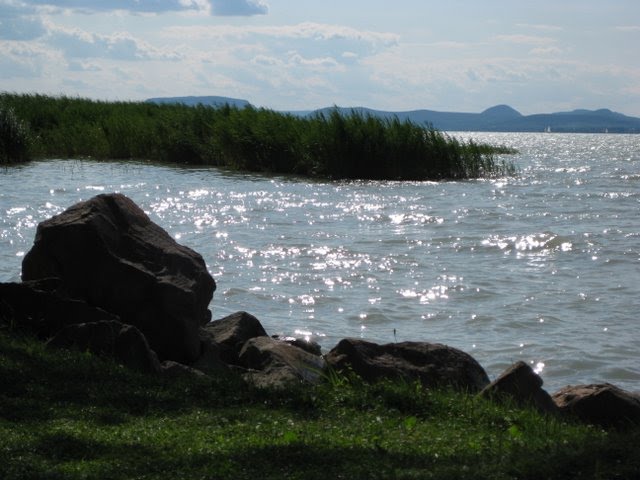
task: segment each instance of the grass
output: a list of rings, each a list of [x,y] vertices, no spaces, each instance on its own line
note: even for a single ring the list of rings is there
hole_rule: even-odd
[[[441,390],[428,392],[416,384],[393,382],[366,385],[354,378],[329,374],[324,385],[296,387],[280,393],[254,389],[232,377],[178,381],[140,375],[86,353],[48,350],[36,339],[5,331],[0,334],[0,479],[29,479],[280,478],[329,479],[338,478],[535,479],[636,478],[640,469],[639,429],[611,432],[545,417],[529,410],[495,404],[471,395]]]
[[[420,180],[458,179],[511,174],[515,170],[512,164],[498,159],[497,155],[511,152],[506,148],[460,141],[432,128],[396,119],[380,119],[353,112],[349,115],[342,115],[336,110],[327,115],[301,117],[250,107],[240,109],[227,106],[220,108],[135,102],[101,102],[87,99],[38,95],[0,93],[0,107],[14,111],[17,119],[29,126],[33,143],[30,153],[33,157],[88,157],[102,159],[139,159],[189,164],[204,164],[243,170],[279,173],[341,179],[373,179]]]

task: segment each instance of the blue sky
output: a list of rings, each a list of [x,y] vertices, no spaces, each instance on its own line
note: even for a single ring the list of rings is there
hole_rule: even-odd
[[[0,91],[60,94],[110,100],[139,100],[157,96],[216,95],[248,99],[254,105],[277,109],[309,109],[332,105],[362,106],[395,111],[425,108],[439,110],[478,112],[503,102],[526,114],[568,110],[576,108],[605,108],[640,117],[640,3],[636,0],[580,1],[460,0],[435,1],[425,0],[320,0],[0,0]]]

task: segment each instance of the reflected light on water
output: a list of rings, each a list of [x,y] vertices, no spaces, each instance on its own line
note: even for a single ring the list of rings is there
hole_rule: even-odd
[[[540,361],[541,362],[537,362],[532,370],[537,374],[541,375],[545,367],[545,363]]]
[[[640,308],[638,285],[640,228],[636,218],[640,205],[638,136],[611,135],[467,134],[477,140],[512,146],[521,152],[514,157],[519,173],[507,179],[441,182],[336,182],[232,173],[210,168],[177,168],[158,165],[51,160],[0,171],[0,281],[19,281],[21,256],[31,248],[37,224],[77,202],[103,192],[120,191],[133,200],[172,236],[201,254],[219,286],[211,305],[215,319],[242,309],[257,316],[269,332],[325,332],[323,348],[332,348],[341,338],[361,336],[375,342],[388,342],[393,327],[402,333],[402,338],[437,342],[464,349],[473,344],[474,356],[492,376],[507,363],[525,358],[551,388],[586,381],[614,381],[635,389],[640,381],[635,314]],[[615,376],[606,367],[614,362],[626,374]],[[553,369],[537,359],[552,359]]]

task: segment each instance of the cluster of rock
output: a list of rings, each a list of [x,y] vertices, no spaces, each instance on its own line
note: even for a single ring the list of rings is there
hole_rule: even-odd
[[[492,382],[478,362],[465,352],[440,344],[421,342],[405,342],[380,345],[359,339],[343,339],[323,357],[319,345],[292,338],[270,337],[255,317],[243,311],[212,322],[208,307],[216,287],[202,257],[192,250],[179,244],[165,231],[153,222],[133,201],[120,194],[104,194],[80,203],[39,225],[33,247],[23,260],[23,281],[19,283],[0,283],[0,322],[32,331],[54,347],[75,348],[110,357],[128,367],[144,372],[173,376],[188,375],[206,376],[226,372],[235,372],[259,387],[285,387],[293,382],[320,382],[328,369],[338,372],[350,371],[368,381],[390,378],[418,380],[426,387],[448,386],[494,399],[532,405],[544,412],[554,414],[567,413],[592,423],[614,425],[629,421],[640,422],[640,398],[609,384],[572,386],[550,395],[542,387],[542,379],[525,363],[519,361]]]

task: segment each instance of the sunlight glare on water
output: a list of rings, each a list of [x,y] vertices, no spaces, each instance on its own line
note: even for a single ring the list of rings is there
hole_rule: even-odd
[[[640,306],[640,135],[462,134],[520,150],[513,158],[520,172],[513,178],[456,182],[333,182],[232,173],[209,168],[183,168],[147,164],[53,160],[3,169],[0,176],[0,281],[19,281],[22,256],[31,248],[37,224],[76,202],[100,193],[119,191],[129,196],[177,240],[202,254],[218,286],[211,308],[216,319],[242,309],[257,316],[270,334],[296,335],[319,341],[326,352],[343,337],[359,337],[378,342],[421,340],[449,344],[472,354],[493,378],[514,361],[523,360],[543,376],[547,388],[552,389],[571,383],[611,382],[638,391],[640,355],[637,348],[640,338],[634,320]]]

